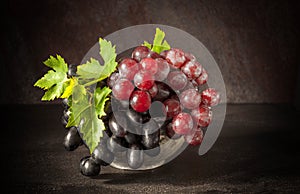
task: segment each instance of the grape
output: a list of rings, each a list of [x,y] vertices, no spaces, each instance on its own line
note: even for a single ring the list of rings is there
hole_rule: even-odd
[[[170,72],[167,78],[167,81],[172,89],[175,90],[180,90],[184,88],[187,84],[187,80],[188,82],[186,75],[180,71],[172,71],[174,72]]]
[[[202,143],[203,137],[203,130],[202,132],[201,128],[198,127],[198,128],[193,131],[194,132],[189,133],[184,136],[186,142],[189,143],[189,144],[194,146],[199,145]]]
[[[119,100],[127,100],[129,99],[131,94],[134,89],[134,87],[132,83],[128,80],[123,78],[124,79],[119,79],[115,85],[113,86],[112,91],[113,95]]]
[[[181,111],[181,106],[179,102],[180,101],[178,101],[174,99],[169,99],[165,101],[164,100],[165,110],[167,114],[167,117],[173,117],[180,113]]]
[[[63,112],[63,116],[67,122],[68,122],[71,112],[67,109],[66,108]]]
[[[164,104],[158,101],[156,101],[152,103],[150,107],[149,111],[151,118],[162,118],[164,121],[166,118],[166,110]]]
[[[135,75],[139,70],[139,64],[133,59],[129,58],[125,58],[119,63],[118,68],[120,76],[129,80],[133,80],[133,79]]]
[[[149,90],[154,84],[154,76],[149,72],[139,71],[134,77],[134,83],[136,87],[142,90]]]
[[[140,136],[133,133],[127,132],[127,133],[124,137],[124,138],[128,144],[132,145],[133,144],[137,144],[139,142],[140,138]]]
[[[157,63],[158,69],[155,75],[155,80],[160,81],[162,81],[167,78],[168,75],[170,71],[170,67],[167,61],[161,58],[156,58],[158,59],[155,59]]]
[[[206,127],[211,123],[212,119],[212,115],[213,115],[210,107],[203,105],[201,105],[201,106],[191,111],[191,115],[197,125],[201,126],[202,127]]]
[[[147,113],[143,113],[145,114],[137,112],[131,109],[129,109],[126,113],[127,116],[131,122],[130,124],[134,125],[134,126],[148,122],[150,119],[150,115]]]
[[[107,146],[108,150],[114,153],[117,152],[122,152],[126,150],[127,145],[124,139],[113,135],[112,137],[108,139],[107,144]]]
[[[67,71],[68,77],[70,77],[76,76],[77,69],[77,65],[71,64],[68,66],[68,73]]]
[[[154,75],[156,72],[157,74],[158,68],[158,64],[156,60],[151,58],[145,58],[140,61],[141,68],[144,72],[145,71],[149,72]]]
[[[155,59],[163,57],[161,55],[153,51],[150,51],[147,56],[149,58]]]
[[[196,58],[193,54],[189,53],[185,53],[184,55],[187,61],[196,61]]]
[[[186,63],[181,67],[181,70],[188,78],[193,79],[194,79],[200,76],[202,71],[202,67],[198,62],[190,61]]]
[[[118,121],[115,117],[113,113],[111,117],[109,120],[109,128],[114,135],[118,137],[123,137],[125,136],[127,131],[126,130],[124,127],[128,127],[127,126],[126,118],[124,116],[118,119]],[[122,124],[121,126],[118,122],[122,123]],[[120,122],[121,121],[119,119],[120,119],[124,120]]]
[[[154,82],[154,86],[153,84],[152,89],[151,87],[148,91],[151,97],[154,98],[158,92],[158,88],[156,84]]]
[[[183,112],[181,113],[180,113],[173,118],[172,124],[172,128],[177,134],[181,134],[181,135],[189,133],[193,128],[193,120],[190,114],[188,113]]]
[[[156,147],[152,149],[144,150],[144,153],[151,157],[155,157],[155,156],[159,155],[159,154],[161,150],[159,145],[158,147]]]
[[[143,112],[147,111],[150,107],[151,103],[151,97],[149,93],[144,91],[140,91],[138,90],[133,92],[131,97],[130,100],[130,104],[133,109],[138,112]]]
[[[115,72],[116,73],[112,73],[111,75],[107,80],[107,84],[110,88],[114,88],[113,87],[116,83],[120,77],[119,73]]]
[[[169,50],[165,50],[161,52],[160,55],[163,59],[165,59]]]
[[[82,139],[81,139],[77,129],[76,127],[71,127],[64,139],[64,143],[63,141],[64,146],[67,151],[72,151],[76,149],[76,148],[82,144]]]
[[[148,55],[150,51],[150,49],[144,46],[140,46],[136,47],[132,53],[132,58],[139,62],[140,61],[144,58],[146,58]]]
[[[69,107],[69,100],[67,98],[63,98],[65,99],[62,99],[62,105],[64,109],[68,109]]]
[[[216,106],[220,101],[220,94],[213,88],[209,88],[201,92],[202,103],[203,103],[209,106]]]
[[[82,175],[89,176],[95,176],[99,174],[101,169],[100,165],[96,163],[92,157],[88,156],[87,156],[83,158],[82,158],[80,162],[80,170]]]
[[[201,97],[200,93],[199,93],[194,89],[188,89],[181,93],[179,97],[180,98],[180,102],[182,105],[184,107],[188,109],[193,109],[199,106],[199,105],[201,101]]]
[[[106,145],[106,141],[103,141],[102,138],[99,144],[95,149],[92,154],[92,156],[96,163],[100,164],[105,166],[112,163],[114,159],[114,154],[110,151],[107,149]],[[102,143],[103,142],[105,143]]]
[[[156,83],[158,90],[157,94],[154,98],[155,102],[156,100],[159,101],[163,101],[169,97],[171,93],[171,89],[172,90],[169,86],[162,82],[156,82]]]
[[[151,120],[143,126],[143,130],[145,134],[141,136],[143,137],[142,138],[141,142],[143,146],[147,149],[151,149],[157,147],[159,144],[159,138],[160,134],[159,127],[155,121],[153,120]]]
[[[172,50],[167,51],[166,55],[166,59],[170,64],[173,68],[180,68],[184,63],[186,59],[184,55],[184,52],[182,50],[174,48],[170,49]]]
[[[64,127],[66,127],[66,126],[68,122],[68,119],[67,121],[64,115],[62,115],[61,118],[61,122]]]
[[[129,147],[131,148],[127,150],[127,160],[129,167],[133,168],[131,169],[136,169],[142,166],[143,162],[144,162],[144,158],[142,149],[138,144],[134,144]]]
[[[203,84],[207,83],[208,77],[207,71],[203,68],[202,67],[202,72],[200,76],[197,78],[195,80],[198,85],[203,85]]]
[[[172,123],[169,123],[166,127],[166,133],[167,137],[169,137],[171,139],[175,140],[180,138],[182,136],[179,134],[175,133],[174,129],[173,131]]]

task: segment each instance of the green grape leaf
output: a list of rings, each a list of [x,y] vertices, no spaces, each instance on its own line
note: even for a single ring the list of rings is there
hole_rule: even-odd
[[[78,74],[80,78],[87,79],[95,79],[99,78],[100,74],[101,74],[102,68],[98,60],[91,58],[90,61],[88,61],[84,64],[78,66],[77,69],[77,74]]]
[[[82,135],[84,141],[90,150],[90,153],[92,153],[100,141],[100,139],[103,135],[103,130],[105,130],[104,124],[102,120],[98,118],[98,116],[95,105],[95,92],[93,93],[88,92],[82,84],[78,84],[73,87],[72,102],[72,113],[69,122],[67,126],[78,126]]]
[[[55,98],[59,98],[63,94],[69,80],[67,77],[67,73],[68,69],[67,65],[64,60],[60,55],[57,55],[56,58],[52,56],[44,62],[45,65],[53,69],[54,70],[49,70],[46,74],[35,83],[34,86],[39,87],[45,90],[47,90],[42,98],[42,100],[54,100]]]
[[[144,40],[143,46],[145,46],[150,49],[152,49],[152,46],[149,42],[145,41]]]
[[[68,98],[72,95],[73,89],[77,81],[76,78],[72,77],[74,78],[69,79],[69,81],[64,83],[67,83],[67,87],[65,88],[64,92],[61,97],[62,98]]]
[[[160,53],[165,50],[169,50],[170,49],[170,45],[168,44],[166,40],[164,40],[165,36],[165,33],[161,30],[158,28],[156,28],[156,32],[155,35],[152,46],[149,42],[145,41],[144,42],[143,46],[145,46],[152,50],[153,51],[159,54]]]
[[[86,79],[84,80],[93,79],[100,81],[110,76],[111,73],[115,71],[117,66],[116,57],[116,51],[115,46],[112,46],[111,42],[101,38],[99,39],[100,49],[100,54],[104,62],[104,65],[100,65],[99,61],[95,59],[91,58],[86,64],[79,65],[77,69],[77,73],[80,79]]]
[[[96,112],[99,118],[101,118],[101,117],[106,115],[106,114],[104,110],[105,106],[105,102],[110,99],[107,96],[111,93],[111,89],[107,87],[103,87],[102,89],[98,88],[96,88],[95,93],[95,102]]]

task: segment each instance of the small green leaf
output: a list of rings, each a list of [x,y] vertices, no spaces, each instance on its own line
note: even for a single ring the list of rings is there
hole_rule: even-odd
[[[99,61],[93,58],[91,58],[89,62],[88,60],[87,63],[80,65],[77,68],[77,73],[80,78],[85,79],[98,79],[100,76],[102,69],[101,65],[100,65]]]
[[[64,91],[67,87],[69,80],[67,77],[67,72],[68,70],[67,65],[64,60],[60,55],[57,55],[57,58],[51,56],[43,63],[47,66],[53,69],[54,70],[49,70],[46,74],[35,83],[34,86],[39,87],[45,90],[47,90],[42,98],[43,102],[45,100],[54,100],[55,98],[59,98],[64,92]]]
[[[59,83],[58,83],[45,92],[45,93],[41,100],[44,101],[48,100],[46,101],[54,100],[55,98],[59,98],[63,92],[64,90],[64,84],[65,83],[61,82]]]
[[[58,72],[60,72],[67,73],[68,69],[68,67],[64,60],[60,55],[56,55],[56,58],[52,56],[44,62],[45,65],[53,69]]]
[[[107,87],[103,87],[102,89],[98,88],[95,91],[95,102],[96,112],[99,118],[101,118],[101,117],[106,115],[105,111],[104,110],[105,106],[105,102],[110,99],[106,97],[111,93],[111,89]]]
[[[50,88],[57,83],[61,82],[66,80],[67,78],[66,74],[62,72],[56,72],[52,70],[49,70],[42,78],[37,81],[34,85],[35,86],[39,87],[43,89],[48,89]]]
[[[115,46],[112,46],[111,42],[108,41],[100,38],[99,40],[100,48],[100,54],[104,61],[104,65],[100,65],[99,61],[95,59],[91,58],[86,64],[79,65],[77,69],[77,73],[80,79],[85,81],[88,82],[92,79],[97,80],[95,81],[100,81],[110,76],[111,73],[115,71],[117,66],[116,57],[116,51]]]
[[[117,66],[116,57],[116,49],[114,45],[113,47],[111,42],[101,38],[99,39],[100,49],[100,54],[104,61],[103,69],[102,70],[101,74],[101,78],[106,79],[104,78],[111,76],[109,75],[115,71]]]
[[[153,41],[153,45],[152,46],[149,42],[145,41],[144,40],[143,46],[145,46],[152,50],[153,51],[159,54],[160,53],[165,50],[169,50],[170,49],[170,45],[168,44],[166,40],[164,40],[165,34],[163,31],[158,28],[156,28],[156,31],[155,36]]]
[[[149,42],[145,41],[144,40],[143,46],[145,46],[150,49],[152,48],[152,46]]]

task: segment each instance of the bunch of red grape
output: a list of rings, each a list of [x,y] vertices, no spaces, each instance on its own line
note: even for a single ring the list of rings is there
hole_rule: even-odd
[[[212,111],[211,107],[217,105],[220,100],[220,95],[214,88],[207,88],[208,75],[206,70],[197,62],[195,56],[191,54],[175,48],[165,51],[159,54],[152,51],[148,48],[144,46],[138,46],[133,51],[130,58],[121,58],[118,63],[118,69],[105,82],[112,90],[112,94],[108,103],[106,103],[106,110],[107,116],[100,118],[104,121],[106,128],[107,138],[102,138],[98,146],[91,157],[86,157],[81,160],[81,172],[85,175],[89,176],[98,174],[100,170],[100,165],[109,165],[114,159],[114,153],[118,152],[127,151],[127,162],[129,167],[136,169],[140,167],[143,163],[144,154],[154,157],[160,153],[160,145],[162,138],[177,139],[183,136],[186,142],[192,145],[200,145],[202,141],[204,131],[212,120]],[[65,149],[72,150],[82,143],[78,132],[72,129],[65,138]],[[67,116],[66,111],[62,121],[67,122]],[[74,139],[70,138],[73,132]],[[156,101],[161,103],[152,103]]]

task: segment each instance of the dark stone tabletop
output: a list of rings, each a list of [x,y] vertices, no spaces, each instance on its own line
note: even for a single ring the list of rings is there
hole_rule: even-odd
[[[79,160],[88,154],[88,150],[83,146],[72,152],[67,152],[61,144],[66,133],[59,120],[63,109],[60,105],[16,105],[14,106],[2,106],[1,110],[5,113],[2,123],[1,158],[2,175],[1,177],[2,189],[10,193],[295,193],[300,192],[300,172],[299,168],[300,158],[299,144],[300,136],[299,128],[296,121],[299,116],[290,106],[280,105],[228,105],[226,119],[220,136],[215,144],[209,152],[202,156],[198,156],[197,148],[189,147],[175,159],[161,167],[147,171],[129,171],[121,170],[110,167],[103,167],[99,176],[92,178],[82,176],[79,171]]]

